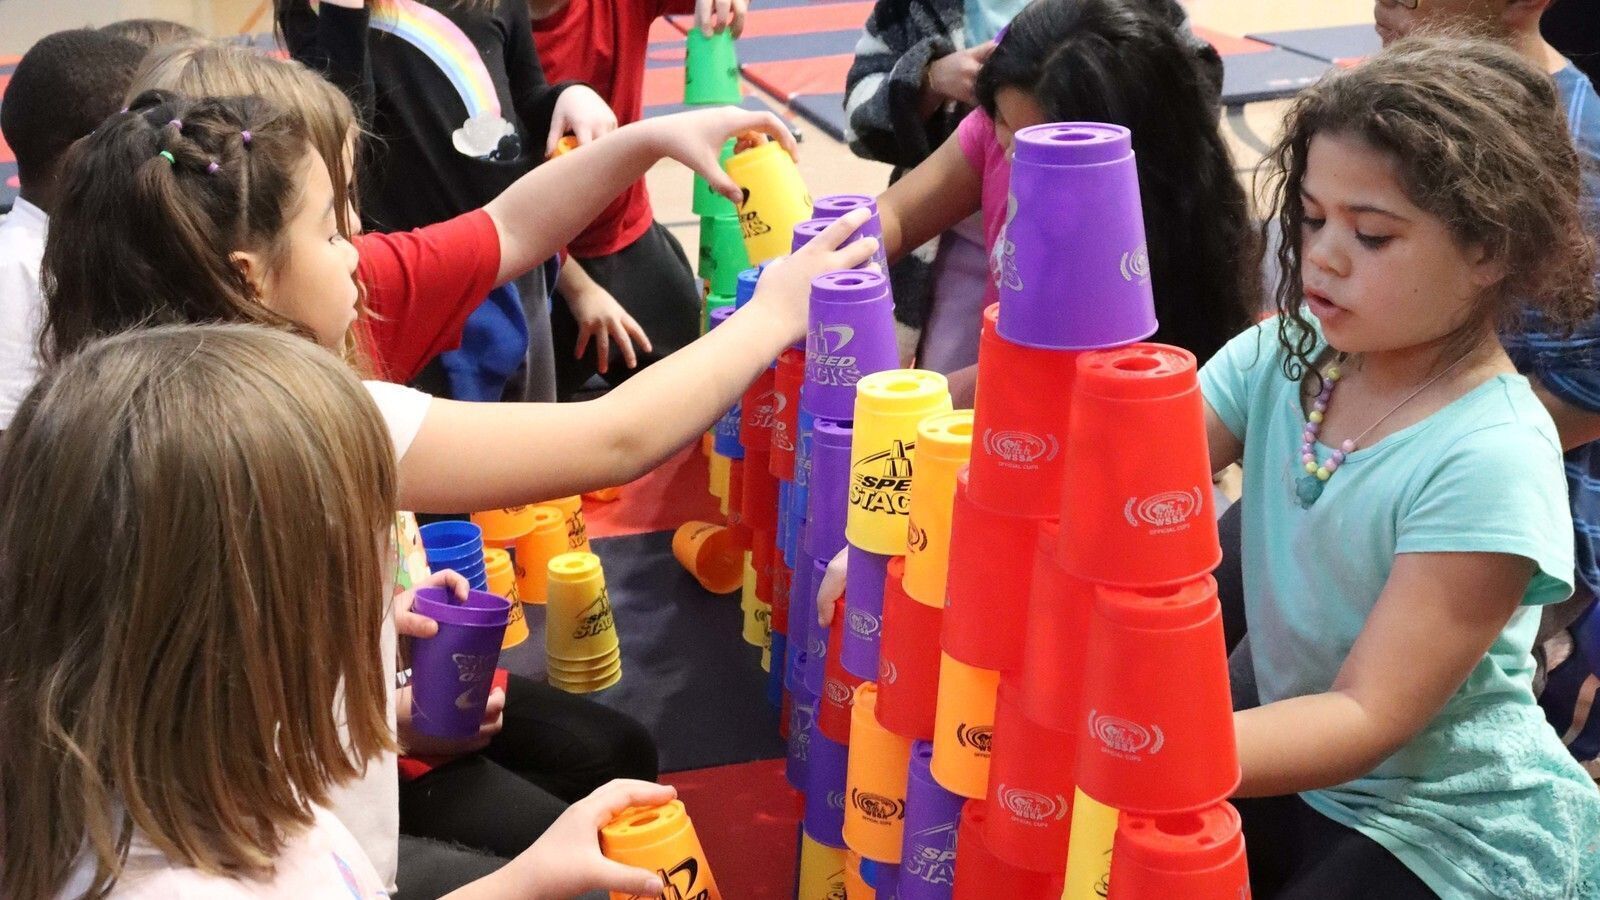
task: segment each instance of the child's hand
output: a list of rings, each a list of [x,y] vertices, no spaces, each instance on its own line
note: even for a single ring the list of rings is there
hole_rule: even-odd
[[[865,238],[841,248],[841,243],[866,222],[870,215],[866,209],[858,209],[837,220],[794,254],[770,264],[763,270],[751,305],[760,304],[766,314],[785,324],[792,336],[790,342],[800,339],[805,334],[812,279],[826,273],[853,268],[868,260],[877,247],[876,240]]]
[[[602,376],[608,372],[610,344],[614,340],[628,369],[636,368],[638,363],[635,343],[646,353],[651,352],[652,346],[647,334],[637,322],[606,289],[592,282],[582,290],[563,294],[571,313],[579,328],[574,354],[574,358],[582,358],[592,338],[596,346],[596,369]]]
[[[948,54],[930,63],[926,77],[926,91],[943,100],[950,100],[970,106],[976,105],[975,85],[977,76],[983,64],[993,52],[996,45],[992,40],[974,47]]]
[[[695,27],[699,28],[708,37],[730,27],[734,37],[739,37],[742,33],[748,8],[748,0],[696,0],[694,17]]]
[[[847,551],[841,549],[829,563],[817,590],[817,622],[826,630],[831,624],[837,600],[842,596],[845,588],[847,572]]]
[[[397,633],[414,638],[430,638],[437,634],[438,627],[435,621],[412,610],[416,589],[428,587],[439,587],[447,589],[456,599],[465,602],[471,585],[464,577],[451,570],[442,570],[431,574],[409,590],[396,595],[394,602],[394,616]]]
[[[742,192],[722,168],[718,158],[726,140],[751,131],[760,132],[777,141],[792,157],[796,157],[796,143],[789,129],[772,113],[751,111],[729,106],[687,112],[650,119],[628,127],[646,129],[656,155],[674,159],[704,177],[711,188],[737,205],[742,201]]]
[[[467,738],[444,738],[423,734],[414,730],[412,724],[412,687],[408,685],[396,691],[397,734],[403,752],[412,756],[453,756],[481,750],[502,730],[505,701],[505,691],[495,687],[489,694],[482,723],[477,734]]]
[[[547,137],[546,158],[555,153],[557,143],[567,134],[571,133],[580,147],[617,129],[617,122],[614,112],[595,91],[584,85],[574,85],[563,90],[557,99],[553,109],[550,130]]]
[[[602,890],[642,897],[659,897],[665,888],[661,878],[654,872],[613,862],[602,855],[599,844],[599,830],[627,807],[660,805],[676,798],[675,788],[645,782],[619,779],[609,782],[568,808],[534,844],[500,870],[510,876],[509,882],[527,885],[529,898],[570,898],[589,891]]]

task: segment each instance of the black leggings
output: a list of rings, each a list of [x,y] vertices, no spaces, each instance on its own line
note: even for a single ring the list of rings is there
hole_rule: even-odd
[[[677,240],[659,222],[655,224],[633,243],[609,256],[579,259],[585,271],[630,313],[649,337],[653,352],[639,354],[640,369],[694,341],[698,336],[702,300],[689,261]],[[551,328],[555,360],[557,399],[570,399],[597,370],[593,343],[580,360],[573,357],[579,327],[564,302],[559,300],[552,305]],[[627,368],[613,342],[605,382],[614,387],[639,370]]]
[[[1315,811],[1297,795],[1231,801],[1242,815],[1253,897],[1258,900],[1436,900],[1437,895],[1388,850],[1364,834],[1340,824]]]
[[[400,786],[400,821],[402,834],[414,840],[403,841],[398,898],[432,898],[479,877],[528,847],[571,804],[614,777],[654,781],[659,772],[655,743],[641,724],[618,711],[514,674],[508,680],[503,729],[482,752],[458,758]],[[410,865],[407,854],[427,852],[426,865]]]

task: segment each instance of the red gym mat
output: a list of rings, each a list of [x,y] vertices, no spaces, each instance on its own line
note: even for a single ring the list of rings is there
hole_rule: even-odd
[[[673,530],[686,521],[722,521],[718,500],[708,492],[708,465],[697,440],[649,474],[623,487],[620,499],[606,503],[585,500],[584,511],[589,535],[594,538]]]
[[[784,774],[785,760],[778,759],[673,773],[662,777],[661,782],[676,786],[692,820],[723,897],[741,900],[789,900],[793,897],[801,796],[790,788]]]

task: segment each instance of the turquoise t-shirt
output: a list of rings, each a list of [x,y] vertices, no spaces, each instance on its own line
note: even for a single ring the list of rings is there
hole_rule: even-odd
[[[1531,694],[1532,648],[1542,605],[1562,600],[1572,592],[1573,542],[1558,438],[1551,420],[1521,375],[1498,375],[1422,421],[1352,453],[1308,510],[1294,498],[1304,417],[1296,385],[1284,376],[1275,318],[1234,338],[1200,373],[1203,395],[1231,432],[1244,442],[1243,576],[1254,670],[1262,703],[1328,691],[1378,598],[1398,552],[1498,552],[1526,557],[1539,567],[1518,610],[1458,691],[1425,730],[1364,778],[1301,795],[1314,809],[1382,844],[1443,898],[1591,898],[1600,896],[1600,791],[1562,746]],[[1394,659],[1396,678],[1404,679],[1405,659]]]

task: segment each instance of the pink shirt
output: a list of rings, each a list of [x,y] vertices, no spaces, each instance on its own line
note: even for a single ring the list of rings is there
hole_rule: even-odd
[[[959,144],[968,162],[982,178],[981,201],[985,244],[991,260],[990,276],[987,280],[983,304],[985,308],[998,300],[998,282],[994,274],[993,257],[999,245],[1007,214],[1011,166],[1006,151],[997,138],[993,121],[982,108],[973,110],[958,126],[956,133]]]

